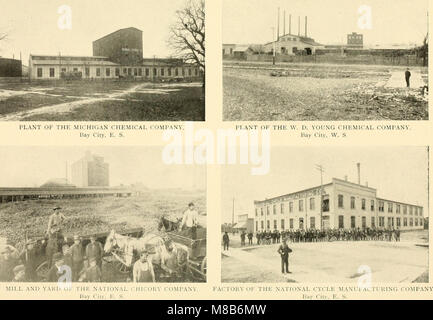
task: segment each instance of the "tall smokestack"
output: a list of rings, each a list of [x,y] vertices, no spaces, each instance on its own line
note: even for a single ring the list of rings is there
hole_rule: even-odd
[[[292,27],[291,29],[292,25],[292,16],[290,13],[289,18],[289,34],[292,34]]]
[[[277,41],[279,40],[280,34],[280,9],[278,6],[278,17],[277,22],[278,20],[277,31]]]
[[[360,167],[360,163],[357,163],[358,177],[358,183],[360,186],[361,182],[361,176]]]
[[[284,9],[283,24],[283,37],[286,33],[286,12]]]
[[[302,35],[301,34],[300,26],[301,22],[301,19],[299,15],[298,17],[298,36]]]
[[[305,36],[306,38],[308,34],[307,29],[308,31],[308,19],[306,15],[305,20]]]

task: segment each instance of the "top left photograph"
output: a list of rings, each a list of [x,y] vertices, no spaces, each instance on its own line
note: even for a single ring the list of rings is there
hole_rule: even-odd
[[[59,1],[0,0],[0,105],[0,121],[205,121],[205,0],[129,0]]]

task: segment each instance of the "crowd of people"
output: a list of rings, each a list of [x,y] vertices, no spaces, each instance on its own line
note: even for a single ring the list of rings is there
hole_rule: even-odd
[[[368,240],[385,241],[400,241],[401,231],[397,228],[386,228],[382,229],[376,228],[353,228],[351,229],[329,229],[325,230],[311,229],[303,230],[305,229],[278,231],[280,230],[266,231],[259,231],[254,234],[251,232],[241,231],[240,235],[241,245],[242,247],[247,245],[246,239],[248,239],[248,245],[253,245],[253,238],[255,237],[257,245],[263,245],[278,244],[285,240],[292,243],[307,242],[340,241],[364,241]],[[224,250],[228,250],[230,241],[229,235],[226,231],[223,236],[223,240]]]

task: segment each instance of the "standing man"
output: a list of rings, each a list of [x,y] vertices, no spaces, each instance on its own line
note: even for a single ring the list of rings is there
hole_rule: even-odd
[[[37,275],[36,271],[38,258],[37,260],[37,249],[35,246],[37,242],[29,239],[26,243],[26,247],[23,251],[20,256],[20,258],[24,266],[25,270],[26,281],[31,282],[36,282],[37,280]]]
[[[81,242],[81,238],[77,235],[74,235],[74,244],[70,247],[70,251],[72,259],[72,275],[73,281],[78,281],[80,272],[83,270],[84,266],[84,250]]]
[[[86,250],[86,256],[89,262],[90,263],[91,258],[95,259],[97,265],[102,271],[102,266],[103,248],[101,243],[97,241],[95,236],[91,236],[90,239],[91,242],[87,245]]]
[[[411,72],[410,73],[409,69],[408,67],[405,73],[405,78],[407,86],[407,88],[410,88],[410,84]]]
[[[61,251],[63,243],[63,236],[62,231],[64,222],[66,218],[65,217],[60,211],[61,209],[60,207],[56,207],[53,209],[54,213],[50,216],[46,233],[48,237],[52,237],[57,240],[58,251]]]
[[[245,243],[246,235],[245,231],[242,231],[241,234],[241,246],[245,246]]]
[[[136,261],[133,267],[133,282],[156,282],[155,279],[155,275],[151,259],[148,259],[148,255],[147,252],[142,252],[140,256],[140,259]]]
[[[229,250],[229,243],[230,241],[229,236],[227,232],[225,232],[223,236],[223,245],[224,251]]]
[[[249,245],[252,245],[253,243],[253,234],[254,233],[250,232],[248,234],[248,241]]]
[[[282,273],[291,273],[289,270],[288,265],[289,267],[289,253],[291,253],[293,251],[288,247],[286,239],[284,239],[278,250],[279,255],[280,253],[281,259],[281,263]]]
[[[188,209],[184,212],[183,217],[181,223],[179,227],[179,231],[183,231],[182,230],[185,225],[188,229],[193,240],[197,238],[196,229],[197,229],[198,221],[198,213],[195,209],[194,203],[190,202],[188,206]]]
[[[66,270],[62,270],[64,263],[63,257],[61,253],[59,252],[58,252],[53,255],[53,260],[54,264],[50,269],[48,272],[47,278],[48,282],[58,282],[60,277],[64,275]]]

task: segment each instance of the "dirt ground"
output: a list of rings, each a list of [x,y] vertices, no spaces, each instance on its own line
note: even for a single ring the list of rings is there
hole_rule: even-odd
[[[299,121],[348,120],[428,120],[428,95],[423,96],[420,83],[427,84],[427,69],[415,68],[411,71],[413,75],[413,86],[408,91],[405,87],[404,68],[379,66],[294,64],[284,64],[275,66],[258,63],[245,63],[237,64],[225,63],[223,73],[224,108],[223,115],[225,121],[282,121],[295,120]],[[394,82],[394,74],[401,74],[401,82],[396,85],[388,85],[390,81]]]
[[[0,121],[65,121],[69,120],[88,121],[205,121],[205,104],[204,91],[201,83],[156,83],[121,81],[73,81],[69,82],[61,81],[27,83],[16,83],[0,82]]]
[[[312,243],[289,243],[289,247],[293,250],[289,259],[289,268],[292,274],[286,275],[281,274],[280,258],[277,252],[278,245],[260,246],[253,245],[243,250],[239,248],[239,241],[237,236],[231,236],[233,247],[229,251],[222,254],[222,282],[257,283],[297,282],[302,283],[356,283],[361,275],[359,267],[366,266],[371,270],[372,281],[385,283],[416,282],[428,282],[428,231],[403,232],[401,242],[371,241],[352,242],[352,241]]]

